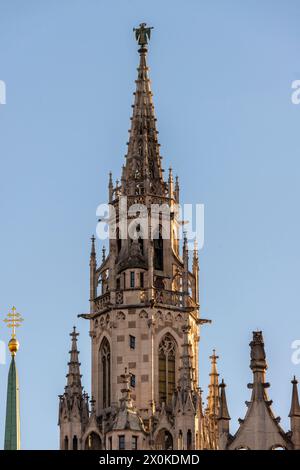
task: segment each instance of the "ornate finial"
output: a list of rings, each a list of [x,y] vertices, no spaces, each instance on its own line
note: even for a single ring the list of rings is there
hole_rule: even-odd
[[[145,23],[141,23],[139,27],[140,28],[133,28],[133,30],[135,33],[135,37],[139,45],[142,47],[148,44],[148,40],[150,40],[151,33],[151,29],[153,29],[153,27],[147,27],[147,24]]]
[[[7,314],[7,316],[4,320],[4,321],[7,325],[8,328],[12,328],[11,339],[9,342],[8,346],[10,351],[12,355],[15,355],[19,348],[19,343],[16,338],[16,328],[21,326],[21,323],[24,321],[20,314],[17,312],[15,307],[13,306],[11,310],[12,311]]]
[[[213,352],[211,356],[210,357],[212,363],[216,363],[218,358],[220,357],[216,355],[216,351],[217,350],[213,349]]]
[[[71,335],[72,339],[76,339],[77,336],[79,336],[79,333],[77,333],[76,328],[76,326],[73,326],[73,330],[70,334],[70,337]]]

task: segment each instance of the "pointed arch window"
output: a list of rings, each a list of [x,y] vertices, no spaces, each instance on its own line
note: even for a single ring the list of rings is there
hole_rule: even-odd
[[[171,334],[167,333],[163,338],[160,343],[159,348],[159,399],[160,403],[164,402],[167,404],[171,404],[172,397],[175,389],[175,367],[176,347],[176,343],[174,339]]]
[[[192,448],[192,433],[190,429],[187,432],[187,450],[191,450]]]
[[[100,370],[99,379],[100,379],[99,388],[101,395],[100,403],[102,404],[102,408],[109,407],[111,402],[111,361],[110,346],[106,336],[102,341],[100,348],[99,359]]]

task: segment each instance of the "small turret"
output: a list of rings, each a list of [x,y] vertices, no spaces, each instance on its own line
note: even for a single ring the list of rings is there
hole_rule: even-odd
[[[219,383],[218,379],[219,375],[217,371],[217,359],[220,357],[215,354],[215,350],[214,349],[211,357],[210,355],[211,363],[211,371],[209,375],[210,377],[209,391],[208,400],[208,408],[209,416],[215,420],[219,417]]]
[[[83,391],[81,380],[79,356],[79,352],[77,348],[77,338],[78,334],[74,325],[72,333],[70,333],[71,341],[70,360],[68,364],[67,385],[66,385],[64,394],[59,396],[59,416],[60,436],[60,449],[69,450],[73,449],[74,450],[80,449],[80,440],[83,433],[88,422],[89,417],[89,413],[87,396]]]
[[[193,259],[192,270],[194,279],[193,282],[193,297],[196,303],[199,304],[199,267],[198,248],[197,242],[195,239],[194,246],[193,255]]]
[[[189,291],[189,260],[188,243],[186,235],[186,233],[184,233],[183,248],[183,263],[184,267],[183,272],[183,286],[182,284],[184,296],[185,302],[184,302],[186,307],[186,303]]]
[[[229,435],[229,426],[230,416],[228,410],[226,395],[226,390],[225,392],[226,385],[223,379],[219,386],[220,390],[219,409],[218,419],[219,441],[219,447],[221,450],[226,448],[227,443]]]
[[[267,361],[265,352],[263,335],[261,331],[254,331],[252,340],[250,343],[250,356],[251,358],[250,365],[253,375],[253,382],[248,384],[248,388],[252,389],[251,400],[246,402],[247,408],[247,412],[244,419],[239,420],[240,425],[238,430],[226,446],[230,450],[242,449],[259,450],[270,450],[276,448],[282,448],[291,449],[292,444],[289,436],[285,434],[279,423],[281,418],[275,416],[272,409],[272,402],[269,398],[267,391],[270,385],[266,380]]]
[[[179,185],[179,180],[178,176],[176,176],[175,183],[175,191],[174,193],[176,202],[179,203],[179,190],[180,192]]]
[[[300,409],[298,391],[298,386],[297,388],[298,382],[295,376],[291,382],[293,386],[292,389],[292,396],[291,407],[289,415],[291,426],[291,428],[292,436],[291,436],[294,447],[294,449],[300,449]]]
[[[109,203],[111,203],[113,198],[113,187],[112,174],[110,171],[109,176],[109,182],[108,186],[109,194]]]
[[[90,264],[89,262],[90,270],[90,309],[91,313],[93,313],[94,307],[94,301],[97,295],[96,271],[97,263],[96,256],[95,243],[95,239],[94,234],[91,239],[91,243]]]
[[[168,195],[170,199],[174,197],[174,193],[173,180],[172,168],[170,166],[169,170],[168,187]]]

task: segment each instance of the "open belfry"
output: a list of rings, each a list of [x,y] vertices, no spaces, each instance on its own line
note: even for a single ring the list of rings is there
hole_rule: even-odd
[[[116,224],[110,212],[110,232],[108,253],[103,249],[99,260],[96,248],[96,239],[92,237],[90,260],[90,313],[81,316],[89,321],[92,353],[91,399],[82,388],[76,328],[71,334],[71,348],[65,392],[59,398],[60,448],[65,450],[78,449],[115,449],[124,450],[147,449],[273,449],[278,448],[289,449],[300,448],[300,410],[296,378],[293,382],[292,404],[290,413],[291,431],[285,434],[273,413],[267,393],[265,374],[267,367],[262,332],[254,332],[251,344],[251,369],[253,373],[252,394],[247,413],[237,432],[231,436],[229,427],[230,419],[226,398],[224,381],[219,381],[216,352],[212,353],[209,391],[206,406],[199,385],[199,345],[201,324],[209,322],[200,316],[199,277],[199,263],[197,247],[191,252],[186,237],[181,244],[179,238],[181,221],[176,208],[180,201],[179,182],[170,169],[166,180],[164,176],[147,62],[147,53],[151,29],[144,23],[134,30],[139,49],[139,62],[127,154],[120,181],[114,183],[110,173],[108,188],[108,201],[116,214]],[[121,219],[125,200],[126,227],[131,229],[134,236],[125,236]],[[154,208],[164,206],[169,209],[162,214]]]

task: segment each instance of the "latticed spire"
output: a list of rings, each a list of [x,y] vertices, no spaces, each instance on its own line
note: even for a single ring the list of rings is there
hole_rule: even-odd
[[[147,52],[147,43],[150,36],[150,28],[146,28],[146,24],[141,24],[139,28],[135,29],[136,33],[136,37],[140,46],[139,52],[140,56],[140,61],[138,69],[138,76],[136,82],[136,90],[134,94],[135,98],[133,106],[133,113],[131,119],[131,126],[125,168],[122,177],[122,191],[128,195],[145,194],[143,193],[165,195],[166,190],[166,186],[163,180],[158,140],[156,126],[156,120],[148,71],[149,71],[146,60]]]
[[[208,412],[210,417],[216,418],[218,417],[219,409],[219,378],[218,380],[219,375],[217,371],[217,360],[219,357],[215,353],[214,349],[211,357],[210,355],[211,363],[211,373],[209,374],[210,378],[209,390],[208,401]]]
[[[191,329],[190,325],[185,325],[182,327],[183,335],[183,340],[181,360],[181,364],[179,378],[179,386],[182,391],[189,391],[193,389],[193,370],[192,361],[191,346],[189,340],[189,333]]]
[[[77,348],[77,336],[80,334],[76,332],[76,328],[74,325],[72,333],[70,335],[72,339],[71,344],[71,350],[69,351],[70,355],[70,361],[68,364],[69,370],[68,368],[67,381],[67,385],[65,391],[68,395],[72,395],[76,394],[81,395],[82,391],[81,376],[80,371],[79,352]]]

